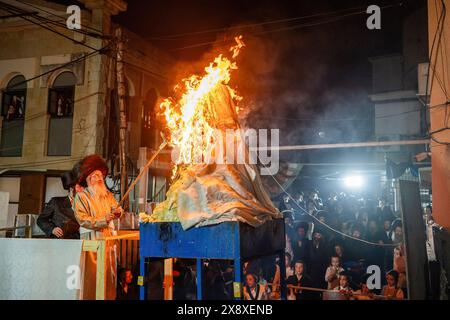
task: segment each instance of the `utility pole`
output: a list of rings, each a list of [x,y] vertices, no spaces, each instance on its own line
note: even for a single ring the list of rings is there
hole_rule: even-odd
[[[127,125],[125,100],[126,92],[125,77],[123,67],[123,61],[124,45],[121,28],[117,28],[115,34],[117,41],[117,61],[116,65],[119,106],[120,123],[119,134],[119,146],[120,168],[120,192],[121,198],[124,196],[127,189],[128,179],[127,174],[126,151],[126,145],[125,147]],[[123,204],[123,208],[128,211],[129,205],[129,201],[125,201]]]

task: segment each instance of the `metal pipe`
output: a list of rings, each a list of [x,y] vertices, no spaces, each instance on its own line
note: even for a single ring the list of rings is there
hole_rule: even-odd
[[[414,145],[429,144],[431,140],[427,139],[422,139],[420,140],[411,140],[389,141],[373,141],[365,142],[347,143],[325,144],[299,145],[278,146],[256,147],[250,148],[250,151],[264,151],[275,150],[284,151],[297,150],[320,149],[343,148],[370,147],[377,147],[399,145]]]
[[[134,187],[137,183],[142,177],[145,172],[147,172],[148,169],[157,156],[164,148],[167,144],[167,142],[163,141],[159,148],[149,160],[145,166],[141,168],[140,173],[129,187],[128,189],[122,198],[119,203],[120,206],[122,206],[123,202],[126,200],[129,195],[129,194]]]

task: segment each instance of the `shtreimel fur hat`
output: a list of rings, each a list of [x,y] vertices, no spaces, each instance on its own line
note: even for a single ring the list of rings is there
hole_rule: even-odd
[[[87,185],[86,180],[87,177],[93,172],[97,170],[101,171],[104,177],[106,177],[108,173],[108,167],[105,161],[98,155],[93,154],[93,155],[86,156],[85,158],[81,160],[79,167],[79,178],[78,180],[80,185],[85,186]]]

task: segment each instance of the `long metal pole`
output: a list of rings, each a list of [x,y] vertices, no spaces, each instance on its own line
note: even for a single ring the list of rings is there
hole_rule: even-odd
[[[121,199],[119,203],[120,206],[122,206],[124,202],[127,198],[129,194],[134,187],[137,183],[142,177],[145,172],[147,172],[148,169],[152,163],[158,155],[164,148],[167,144],[165,140],[160,146],[158,150],[152,156],[144,167],[142,167],[139,174],[130,186],[124,195]]]
[[[249,151],[258,151],[277,150],[282,151],[297,150],[320,149],[343,148],[369,147],[378,147],[398,145],[414,145],[429,144],[431,140],[427,139],[422,139],[420,140],[411,140],[389,141],[371,141],[367,142],[347,143],[325,144],[299,145],[278,146],[256,147],[251,147]]]

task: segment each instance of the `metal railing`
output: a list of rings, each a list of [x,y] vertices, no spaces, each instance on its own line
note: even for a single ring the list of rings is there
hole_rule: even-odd
[[[18,225],[19,221],[19,217],[17,214],[14,218],[14,226],[10,227],[2,227],[0,228],[0,232],[2,232],[13,231],[13,237],[18,237],[16,232],[14,231],[19,230],[24,229],[24,237],[27,238],[32,238],[33,232],[32,220],[32,216],[30,214],[26,214],[25,217],[25,225],[20,226]]]
[[[0,232],[10,231],[14,231],[20,229],[25,229],[25,237],[27,238],[31,238],[31,233],[32,229],[31,226],[27,225],[29,226],[8,227],[4,227],[0,228]]]

